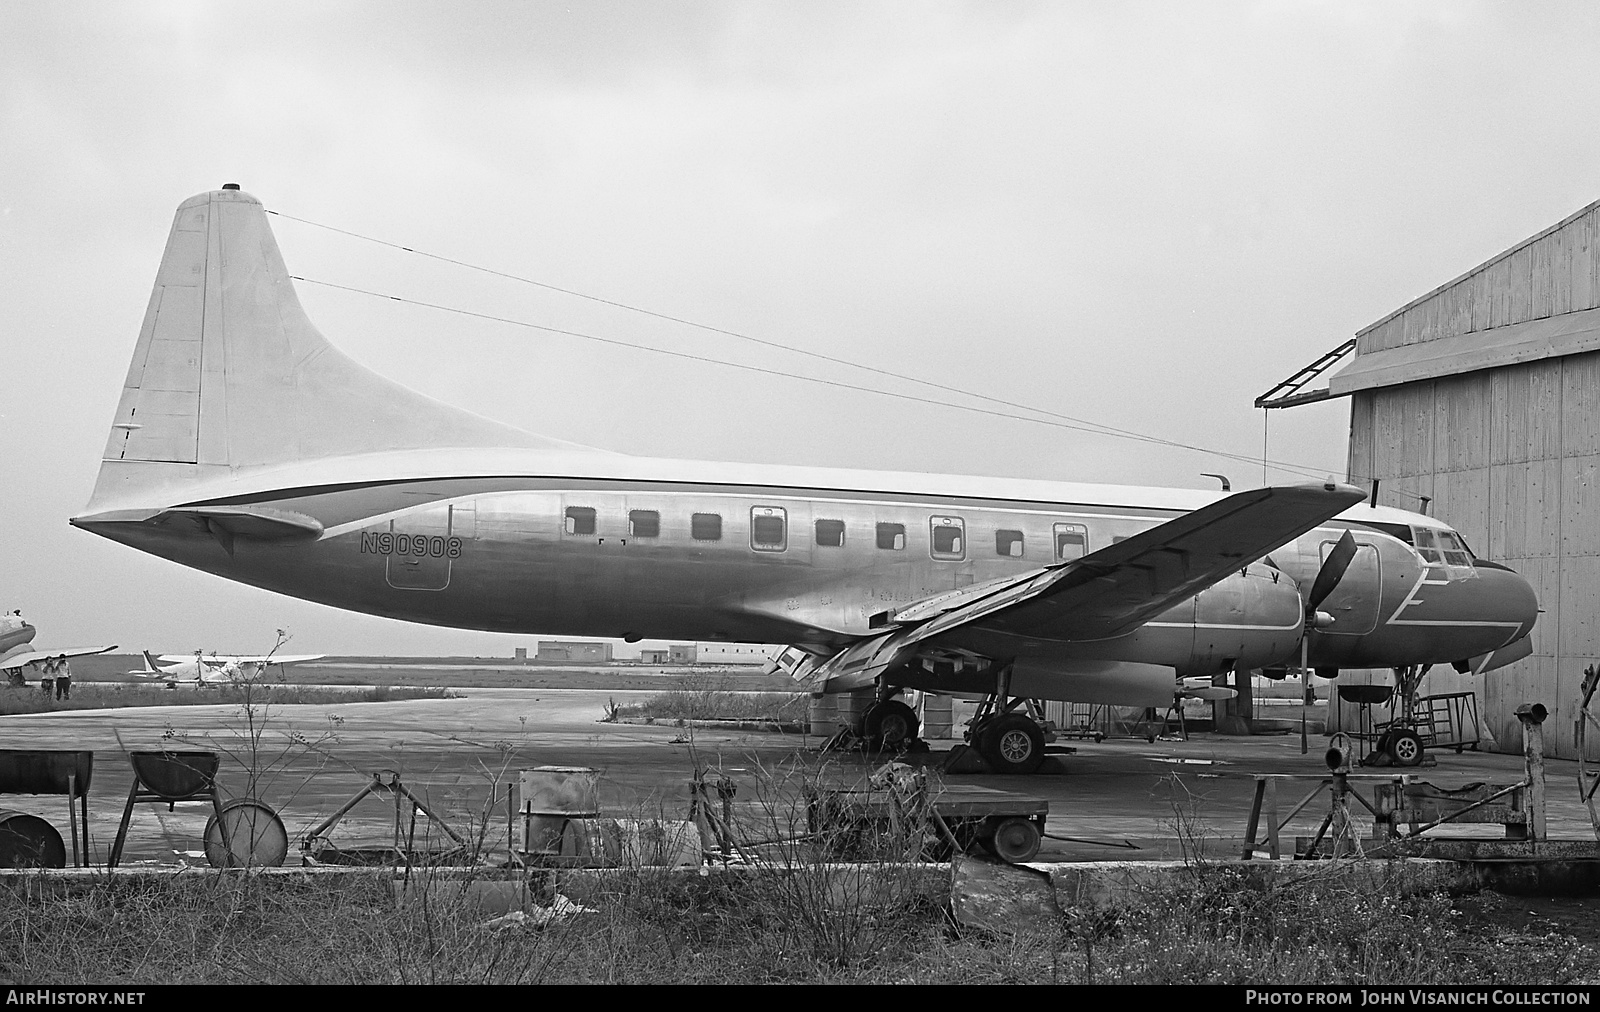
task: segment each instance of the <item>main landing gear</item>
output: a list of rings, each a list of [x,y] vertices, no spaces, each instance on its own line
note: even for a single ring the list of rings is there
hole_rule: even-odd
[[[881,700],[868,709],[863,720],[863,733],[878,750],[901,751],[909,747],[917,738],[920,727],[920,722],[915,710],[903,701],[893,698]]]
[[[1045,757],[1045,746],[1054,736],[1049,726],[1039,719],[1032,701],[1022,698],[1011,698],[1006,692],[996,692],[986,696],[970,724],[965,738],[995,772],[1009,774],[1029,774],[1037,771]]]

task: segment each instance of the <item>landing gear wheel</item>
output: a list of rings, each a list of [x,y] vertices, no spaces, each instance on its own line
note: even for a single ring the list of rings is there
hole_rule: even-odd
[[[1044,739],[1042,731],[1034,721],[1023,715],[1013,713],[998,717],[979,733],[977,743],[979,753],[997,773],[1028,774],[1036,771],[1044,759]]]
[[[886,700],[876,704],[866,712],[863,724],[865,733],[879,748],[896,751],[903,749],[916,737],[921,725],[915,711],[908,705],[898,700]]]
[[[1030,820],[1012,817],[1002,820],[995,827],[992,836],[986,835],[983,841],[985,848],[998,858],[1008,863],[1015,864],[1032,860],[1037,854],[1041,845],[1041,834],[1036,824]]]
[[[1390,733],[1385,749],[1396,766],[1413,767],[1421,764],[1424,754],[1424,747],[1419,737],[1414,731],[1402,729]]]

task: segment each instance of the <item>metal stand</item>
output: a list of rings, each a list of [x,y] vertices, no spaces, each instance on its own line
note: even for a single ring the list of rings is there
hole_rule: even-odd
[[[738,788],[735,782],[719,772],[708,777],[708,772],[697,768],[689,785],[690,796],[689,819],[696,825],[704,848],[711,841],[716,841],[721,861],[725,864],[731,860],[737,848],[733,842],[732,821],[732,804]],[[710,790],[715,791],[720,804],[714,807],[710,798]]]
[[[0,794],[64,794],[67,799],[71,848],[74,867],[86,867],[90,860],[87,800],[92,774],[94,752],[90,751],[48,750],[0,750]]]
[[[231,846],[215,779],[219,758],[215,752],[133,752],[128,755],[135,775],[107,866],[109,870],[120,862],[135,804],[148,802],[167,803],[171,811],[177,802],[210,799],[222,839],[223,851],[227,852]]]
[[[393,839],[392,854],[397,863],[404,862],[408,867],[414,862],[414,841],[417,812],[424,814],[454,842],[458,851],[466,848],[466,841],[433,812],[402,783],[399,774],[392,770],[381,770],[371,774],[370,782],[329,817],[305,834],[301,843],[302,854],[309,855],[346,814],[368,796],[376,794],[392,794],[394,801]],[[401,848],[401,831],[405,800],[411,803],[409,824],[405,837],[405,848]]]
[[[1600,812],[1597,808],[1595,796],[1600,787],[1600,772],[1589,759],[1586,746],[1587,730],[1592,725],[1600,729],[1600,719],[1591,709],[1591,704],[1600,680],[1600,667],[1592,664],[1585,669],[1581,686],[1582,694],[1580,708],[1581,715],[1576,725],[1576,744],[1578,756],[1578,784],[1580,796],[1586,806],[1596,838],[1600,840]]]

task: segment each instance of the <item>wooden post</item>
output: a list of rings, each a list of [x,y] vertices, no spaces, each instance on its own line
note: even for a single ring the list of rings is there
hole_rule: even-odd
[[[1264,802],[1264,813],[1267,819],[1267,834],[1270,859],[1275,861],[1281,858],[1281,851],[1278,813],[1277,782],[1276,778],[1268,777],[1266,784]]]
[[[69,817],[73,862],[73,867],[81,867],[78,826],[74,807],[77,791],[75,770],[68,773],[67,811]]]
[[[1542,723],[1548,715],[1547,709],[1540,703],[1525,704],[1516,709],[1516,715],[1523,726],[1523,747],[1528,790],[1530,824],[1529,828],[1530,838],[1537,842],[1546,839],[1545,784],[1542,750]]]

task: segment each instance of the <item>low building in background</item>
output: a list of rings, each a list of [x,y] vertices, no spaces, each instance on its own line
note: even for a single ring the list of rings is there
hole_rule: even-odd
[[[556,641],[540,641],[537,646],[536,659],[541,662],[565,662],[606,663],[612,660],[612,644],[608,642]]]

